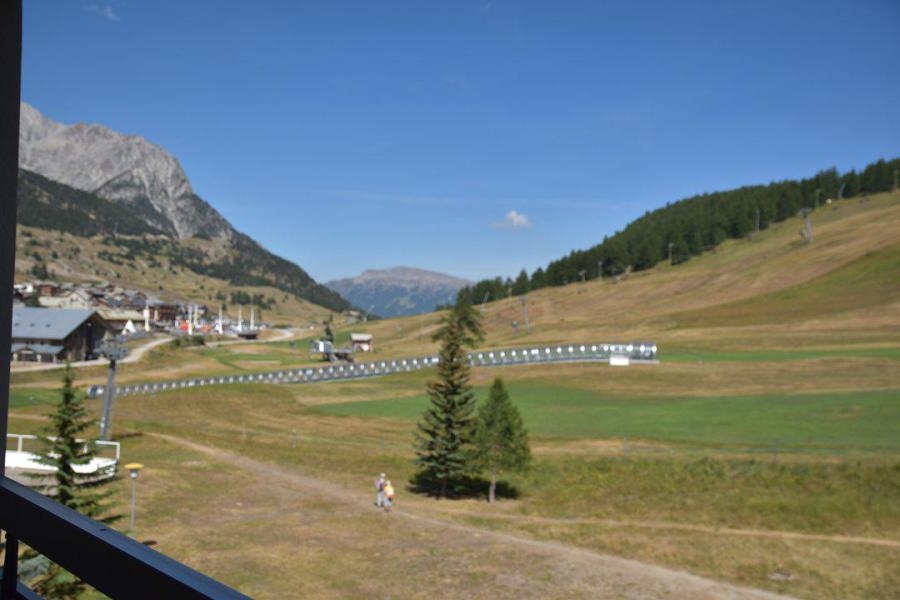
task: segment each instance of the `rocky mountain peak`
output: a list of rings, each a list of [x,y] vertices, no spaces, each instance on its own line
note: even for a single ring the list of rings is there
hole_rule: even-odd
[[[20,122],[20,166],[54,180],[130,207],[147,222],[178,238],[188,238],[200,234],[210,237],[231,238],[235,231],[221,215],[195,194],[187,177],[177,159],[161,147],[138,135],[124,135],[102,125],[82,123],[65,125],[49,119],[27,103],[22,103]]]

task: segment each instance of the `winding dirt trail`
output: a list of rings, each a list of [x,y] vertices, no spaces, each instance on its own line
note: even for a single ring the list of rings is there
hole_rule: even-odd
[[[169,336],[164,336],[132,349],[124,359],[120,360],[120,364],[127,364],[136,362],[142,359],[147,352],[172,340],[173,338]],[[36,364],[14,364],[10,369],[12,373],[26,373],[58,369],[62,369],[66,367],[66,363],[54,363],[42,364],[38,363]],[[79,361],[68,363],[72,368],[77,368],[103,366],[109,365],[107,359],[103,358],[97,358],[99,359],[87,361]]]
[[[413,502],[392,513],[392,517],[402,519],[419,527],[437,532],[448,532],[457,537],[486,540],[526,551],[555,564],[559,570],[583,579],[580,583],[590,595],[586,597],[643,599],[672,598],[698,600],[788,599],[789,597],[765,591],[735,586],[677,570],[605,554],[556,542],[534,539],[517,534],[505,533],[463,524],[440,518],[440,511],[432,511]],[[255,474],[281,486],[287,485],[309,493],[328,497],[346,506],[351,514],[357,513],[362,507],[371,505],[371,494],[350,490],[340,485],[309,476],[279,465],[263,462],[215,447],[201,444],[172,435],[157,433],[147,433],[152,436]],[[441,534],[434,537],[441,544]]]
[[[827,534],[815,534],[787,531],[722,527],[706,525],[658,521],[627,521],[608,519],[586,518],[559,518],[510,514],[491,514],[477,513],[463,509],[444,509],[443,512],[459,516],[471,516],[489,520],[494,519],[498,520],[517,521],[530,524],[563,525],[598,525],[612,527],[686,531],[722,535],[768,538],[786,540],[817,541],[847,544],[859,544],[893,548],[900,548],[900,540]]]

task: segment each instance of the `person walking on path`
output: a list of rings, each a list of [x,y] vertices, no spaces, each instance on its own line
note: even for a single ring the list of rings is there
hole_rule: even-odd
[[[394,489],[390,480],[387,480],[384,485],[384,508],[385,512],[391,512],[394,499]]]
[[[381,508],[384,506],[385,500],[385,491],[386,477],[385,473],[381,473],[379,477],[375,480],[376,496],[376,501],[375,503],[376,507]]]

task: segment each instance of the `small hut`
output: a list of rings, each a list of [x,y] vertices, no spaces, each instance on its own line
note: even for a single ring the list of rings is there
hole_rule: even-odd
[[[351,333],[350,335],[351,345],[354,352],[370,352],[374,350],[373,334],[361,333]]]

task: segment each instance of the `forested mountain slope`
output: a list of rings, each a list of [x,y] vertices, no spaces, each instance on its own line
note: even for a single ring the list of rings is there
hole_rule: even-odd
[[[895,345],[900,336],[900,191],[841,199],[815,209],[810,217],[815,240],[806,244],[798,234],[804,221],[795,215],[752,236],[728,240],[686,262],[673,265],[663,262],[646,270],[562,286],[548,286],[527,294],[527,313],[531,331],[525,333],[525,307],[518,297],[489,302],[482,309],[488,334],[484,347],[589,341],[653,340],[668,350],[695,344],[697,340],[717,339],[718,347],[746,348],[747,339],[756,347],[764,340],[766,347],[792,349],[798,344],[828,347],[838,344]],[[435,313],[424,318],[396,319],[371,325],[382,350],[435,347],[428,339],[442,313]]]
[[[630,270],[639,271],[649,269],[669,256],[670,248],[673,263],[678,264],[715,247],[728,239],[739,239],[795,216],[803,208],[815,208],[825,205],[829,199],[854,198],[891,190],[895,183],[895,171],[900,170],[900,158],[889,161],[878,160],[859,173],[852,170],[842,175],[834,169],[825,170],[810,178],[777,182],[694,196],[669,204],[646,214],[592,248],[573,251],[567,256],[550,262],[546,269],[540,268],[530,275],[523,271],[515,280],[499,278],[483,280],[459,293],[472,302],[480,302],[486,295],[492,300],[506,297],[509,287],[515,296],[548,286],[558,286],[584,279],[619,276]]]
[[[150,268],[164,268],[216,279],[231,286],[270,287],[294,297],[334,310],[343,310],[351,305],[335,292],[317,283],[298,266],[267,251],[246,235],[233,231],[229,238],[210,238],[201,235],[185,239],[174,238],[135,215],[127,207],[48,179],[20,168],[17,207],[17,221],[19,225],[66,233],[83,238],[99,238],[94,241],[107,248],[99,250],[92,265],[87,254],[81,255],[79,271],[92,276],[97,275],[105,279],[112,278],[111,272],[125,273],[125,266],[135,266],[139,262]],[[47,268],[53,274],[52,255],[60,256],[63,250],[49,245],[37,260],[33,255],[27,258],[38,273]],[[145,287],[158,282],[134,280],[134,287]]]
[[[157,240],[149,245],[131,241],[135,252],[164,250],[168,255],[177,256],[181,264],[192,271],[225,280],[235,285],[270,286],[333,310],[345,310],[352,306],[337,293],[316,282],[299,266],[268,251],[248,236],[235,229],[219,212],[196,194],[178,160],[163,148],[137,135],[125,135],[98,124],[65,125],[48,118],[24,102],[21,108],[19,148],[20,182],[18,218],[20,224],[38,227],[47,227],[80,235],[163,235],[167,241]],[[214,240],[217,251],[201,255],[179,242],[190,239]]]

